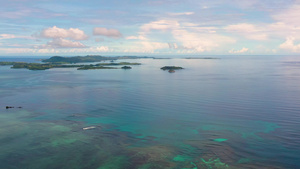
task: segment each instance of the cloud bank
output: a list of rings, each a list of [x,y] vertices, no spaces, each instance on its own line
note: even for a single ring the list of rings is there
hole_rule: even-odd
[[[240,50],[235,50],[233,49],[229,51],[229,53],[234,54],[239,54],[248,52],[249,49],[244,47]]]
[[[96,35],[105,36],[111,38],[115,38],[117,39],[122,37],[122,35],[120,31],[116,29],[109,29],[101,27],[96,27],[95,29],[94,27],[93,34],[94,35],[98,36]]]
[[[83,44],[82,43],[69,40],[61,38],[57,38],[47,43],[46,48],[84,48],[87,47]]]
[[[46,38],[54,38],[52,39],[59,38],[69,38],[73,40],[84,40],[88,39],[88,36],[81,30],[77,28],[71,28],[67,29],[59,28],[55,26],[49,28],[47,28],[43,30],[40,34],[41,37]]]

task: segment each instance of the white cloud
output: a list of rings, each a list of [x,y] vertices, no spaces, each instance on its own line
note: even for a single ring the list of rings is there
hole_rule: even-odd
[[[289,50],[293,52],[300,52],[300,44],[294,44],[295,38],[293,37],[288,37],[284,43],[279,46],[280,48],[285,50]]]
[[[248,39],[255,40],[267,40],[268,38],[267,34],[265,33],[263,28],[259,28],[256,26],[252,24],[245,23],[241,23],[241,24],[230,25],[226,27],[225,26],[225,30],[229,32],[236,33],[243,36]]]
[[[242,24],[230,25],[225,28],[226,30],[236,32],[245,32],[249,33],[253,32],[257,32],[257,28],[255,28],[255,26],[251,24],[243,23]]]
[[[145,50],[149,51],[153,51],[157,49],[160,49],[169,48],[169,47],[168,43],[152,42],[140,42],[140,44],[144,47],[141,47]]]
[[[287,24],[283,22],[278,22],[274,23],[271,24],[267,25],[266,26],[267,31],[268,29],[269,35],[270,37],[282,40],[286,39],[286,37],[292,37],[298,40],[300,39],[300,25],[299,27]]]
[[[121,38],[122,36],[122,35],[119,30],[115,29],[109,29],[100,27],[96,27],[95,29],[94,27],[93,34],[95,35],[99,35],[108,37],[113,38]]]
[[[175,43],[168,43],[170,49],[178,49],[178,45]]]
[[[292,5],[291,7],[281,11],[279,13],[275,14],[272,15],[272,18],[277,22],[270,24],[269,24],[267,29],[271,31],[274,35],[275,36],[282,38],[290,37],[294,37],[296,39],[300,39],[300,5],[299,5],[295,4],[297,5]]]
[[[35,49],[27,48],[0,48],[0,51],[7,54],[12,54],[27,53],[34,53],[35,51]]]
[[[123,52],[128,53],[154,53],[157,51],[155,50],[164,49],[169,49],[169,47],[168,43],[152,42],[147,41],[144,41],[140,42],[132,43],[134,44],[130,46],[132,47],[125,47],[127,48],[123,50]]]
[[[171,16],[175,16],[188,15],[192,15],[195,13],[193,12],[184,12],[180,13],[167,13]]]
[[[235,50],[233,49],[229,51],[229,53],[234,54],[238,54],[248,52],[249,50],[250,49],[244,47],[240,50]]]
[[[59,28],[55,26],[48,28],[43,30],[40,34],[41,37],[46,38],[54,38],[52,39],[61,38],[69,38],[75,40],[84,40],[88,38],[88,36],[81,30],[77,28],[73,28],[67,29]]]
[[[300,6],[299,2],[295,4],[286,9],[282,10],[278,13],[272,15],[272,18],[277,22],[275,23],[268,25],[268,29],[272,31],[274,35],[275,36],[281,38],[285,38],[285,42],[279,45],[279,48],[285,50],[292,52],[300,52],[300,44],[295,44],[295,40],[300,40]]]
[[[129,36],[124,39],[131,40],[146,40],[147,38],[141,35],[137,36]]]
[[[177,29],[172,31],[172,34],[175,39],[176,40],[180,43],[182,44],[183,48],[191,50],[196,50],[194,51],[199,52],[210,51],[222,45],[223,45],[231,43],[235,43],[235,40],[229,37],[224,36],[213,33],[207,34],[209,33],[200,33],[190,32],[186,30],[182,29]]]
[[[212,51],[214,49],[218,49],[220,46],[235,43],[235,39],[225,36],[217,34],[217,28],[213,27],[202,27],[197,24],[186,22],[180,22],[173,19],[169,20],[165,19],[166,20],[161,20],[155,21],[145,24],[140,27],[140,32],[138,32],[139,36],[130,36],[125,39],[138,39],[140,40],[138,44],[141,50],[134,50],[137,51],[145,51],[158,52],[159,49],[174,49],[182,52],[191,53],[196,53],[208,51]],[[160,39],[157,43],[157,38]],[[141,35],[144,38],[140,38]],[[173,43],[168,43],[171,41]]]
[[[84,48],[70,49],[69,52],[74,53],[90,53],[105,52],[111,52],[114,50],[110,50],[109,47],[105,46],[99,46],[101,47],[96,47]]]
[[[67,53],[75,53],[73,54],[84,53],[88,54],[92,53],[109,52],[114,52],[106,46],[99,46],[99,47],[81,48],[63,49],[45,48],[41,49],[25,48],[0,48],[0,52],[7,54],[46,54]]]
[[[224,28],[227,31],[239,35],[241,35],[246,38],[249,39],[262,41],[263,40],[281,40],[285,39],[285,42],[279,45],[278,48],[281,49],[292,52],[300,52],[300,44],[296,44],[296,41],[300,40],[300,5],[296,3],[296,4],[292,5],[288,8],[279,10],[277,10],[270,15],[275,21],[272,23],[259,24],[255,25],[247,23],[242,23],[228,26]],[[278,51],[275,49],[270,50],[266,48],[262,51],[266,50],[267,53],[273,53]],[[230,50],[233,52],[235,50]]]
[[[168,30],[176,28],[180,25],[179,24],[177,21],[173,20],[160,20],[152,22],[151,22],[147,24],[144,24],[141,28],[142,31],[148,32],[152,30]]]
[[[3,39],[17,39],[15,38],[24,39],[36,39],[34,37],[28,36],[17,36],[13,34],[0,34],[0,40]]]
[[[300,26],[300,5],[298,4],[296,4],[287,9],[282,11],[279,13],[275,14],[272,16],[276,21],[285,23],[286,24],[296,26]]]
[[[88,53],[86,54],[93,53],[106,52],[110,52],[111,50],[106,46],[101,46],[99,47],[82,48],[63,49],[38,49],[34,50],[34,53],[50,53],[48,54],[55,53],[77,53],[75,54],[80,53]]]
[[[47,45],[42,45],[37,48],[83,48],[87,47],[83,44],[82,43],[69,40],[61,38],[57,38],[55,39],[54,39],[46,44]]]
[[[11,34],[0,34],[0,39],[12,39],[16,37],[15,35]]]

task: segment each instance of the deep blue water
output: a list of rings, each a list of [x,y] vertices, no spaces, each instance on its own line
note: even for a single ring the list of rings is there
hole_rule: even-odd
[[[189,168],[300,168],[300,56],[224,56],[219,59],[143,59],[126,61],[143,63],[130,70],[89,70],[81,71],[71,68],[60,68],[43,71],[33,71],[22,69],[10,69],[10,66],[0,66],[0,162],[2,168]],[[181,66],[185,68],[172,73],[160,70],[161,66],[172,65]],[[19,61],[40,62],[34,59],[8,59],[12,61]],[[5,106],[23,107],[6,110]],[[3,57],[0,61],[9,61]],[[85,126],[93,128],[84,130]]]

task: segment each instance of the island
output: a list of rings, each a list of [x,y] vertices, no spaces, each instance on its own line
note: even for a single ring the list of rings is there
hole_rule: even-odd
[[[77,70],[81,70],[100,69],[118,69],[121,67],[111,67],[114,66],[123,66],[121,69],[131,69],[131,67],[129,66],[124,66],[125,65],[142,65],[139,63],[131,63],[127,62],[113,63],[106,63],[94,64],[86,65],[68,64],[69,65],[63,64],[48,64],[34,63],[16,62],[0,62],[0,65],[12,65],[11,69],[20,69],[39,70],[45,70],[55,68],[77,68]]]
[[[165,66],[160,69],[165,70],[177,70],[184,69],[184,68],[176,66]]]
[[[122,62],[118,63],[99,63],[95,65],[100,66],[111,66],[126,65],[141,65],[141,63],[133,63],[125,62]]]
[[[165,71],[166,70],[168,70],[169,73],[175,73],[175,69],[176,70],[184,69],[182,67],[174,66],[165,66],[161,68],[161,69]]]
[[[120,67],[123,69],[133,69],[129,66],[122,66],[124,67]]]
[[[47,64],[33,63],[17,62],[13,62],[9,65],[12,65],[11,69],[19,69],[23,68],[31,70],[44,70],[54,68],[69,68],[80,67],[84,65],[68,65],[52,64]],[[0,61],[0,65],[4,65],[1,63]]]
[[[107,67],[101,66],[89,65],[85,65],[76,69],[79,70],[88,70],[103,69],[119,69],[116,67]]]
[[[48,59],[43,59],[40,61],[48,63],[65,64],[77,63],[92,62],[96,62],[109,61],[114,62],[115,60],[126,59],[139,59],[152,58],[153,60],[153,57],[149,57],[143,56],[144,57],[130,56],[121,56],[109,57],[98,55],[89,55],[85,56],[78,56],[70,57],[54,56]]]
[[[64,60],[67,58],[63,57],[55,56],[50,58],[50,60],[46,59],[41,61],[43,62],[47,61],[47,63],[36,63],[16,62],[0,62],[0,65],[4,66],[7,65],[12,65],[11,69],[19,69],[40,70],[45,70],[55,68],[77,68],[77,70],[81,70],[100,69],[119,69],[121,68],[119,67],[111,67],[114,66],[124,66],[120,69],[131,69],[132,68],[127,65],[141,65],[141,63],[137,63],[123,62],[118,63],[114,62],[107,63],[89,64],[91,65],[83,64],[85,65],[79,64],[69,64],[69,62],[73,62],[92,61],[91,58],[94,58],[93,62],[94,61],[100,61],[96,59],[96,58],[104,60],[110,60],[113,58],[111,57],[94,56],[80,57],[71,57],[66,59],[71,59],[69,60]],[[134,57],[132,58],[136,58],[138,57]],[[122,57],[117,57],[120,58]]]

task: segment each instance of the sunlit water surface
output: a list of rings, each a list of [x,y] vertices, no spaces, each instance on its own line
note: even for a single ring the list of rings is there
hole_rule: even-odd
[[[126,60],[130,62],[141,62],[141,66],[135,66],[130,70],[78,70],[71,68],[64,69],[60,68],[43,71],[33,71],[22,69],[10,69],[10,66],[0,66],[0,168],[11,169],[26,168],[30,169],[53,168],[79,169],[130,168],[263,168],[300,168],[300,57],[292,56],[242,56],[228,57],[224,56],[219,59],[151,59]],[[171,73],[160,70],[161,66],[172,65],[181,66],[186,69]],[[0,61],[20,61],[20,59],[2,59]],[[23,107],[5,110],[5,106]],[[26,61],[36,62],[33,58]]]

